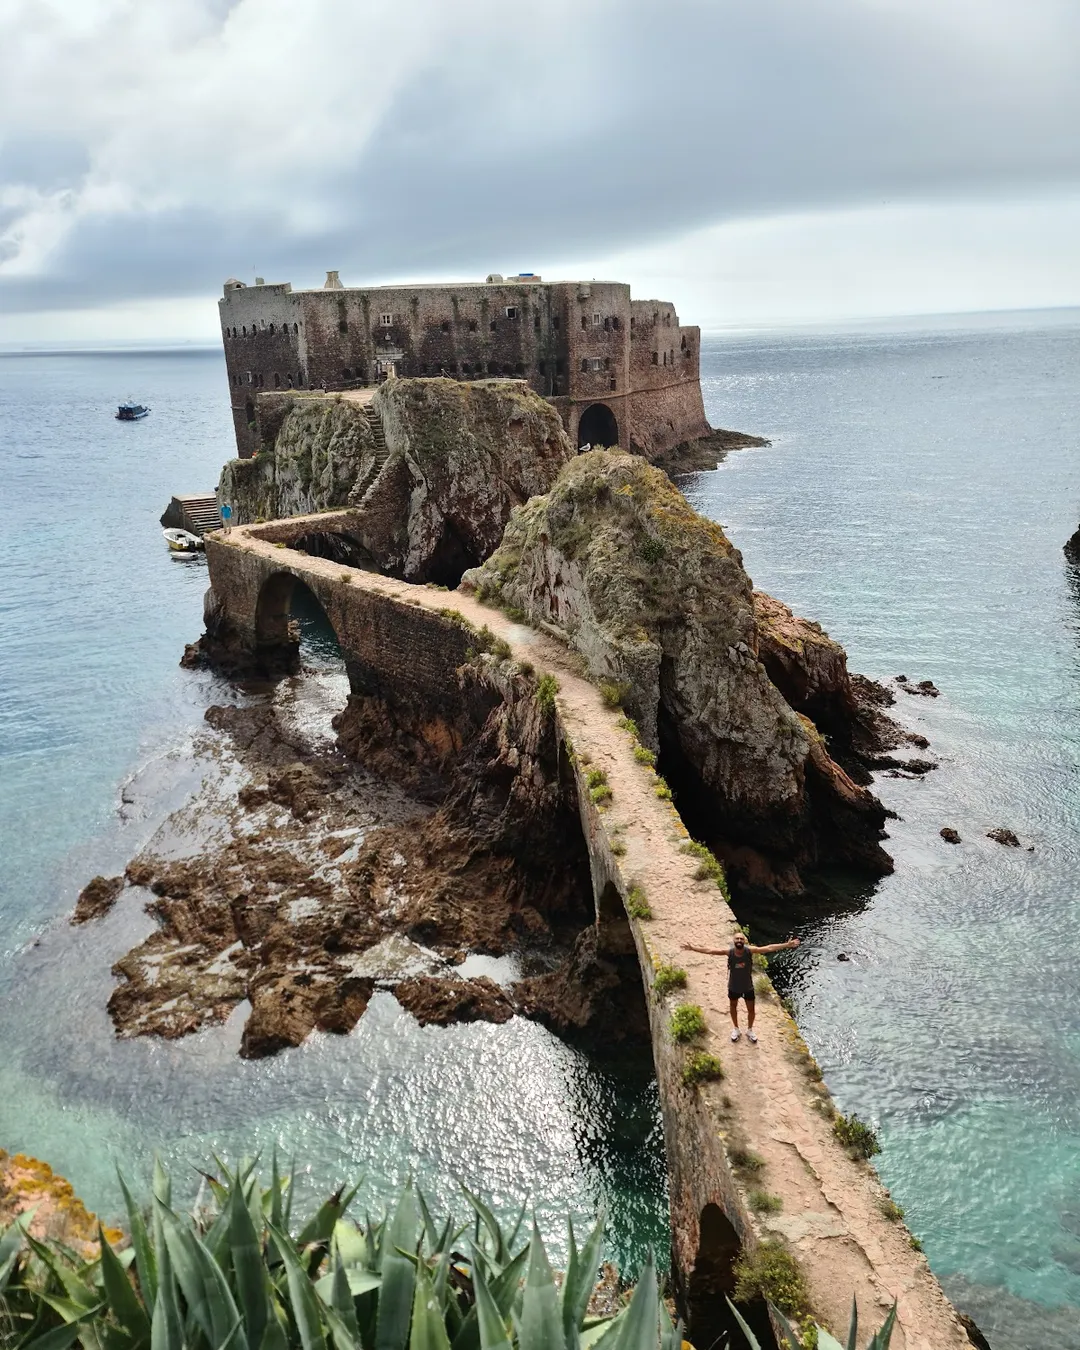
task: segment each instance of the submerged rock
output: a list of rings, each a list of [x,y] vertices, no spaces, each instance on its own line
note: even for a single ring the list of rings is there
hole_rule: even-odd
[[[1006,827],[997,827],[987,832],[986,837],[1000,844],[1010,847],[1020,847],[1020,842],[1016,834],[1010,829]]]
[[[881,848],[885,809],[831,758],[817,725],[788,701],[769,673],[766,657],[796,703],[815,707],[838,724],[847,721],[851,696],[842,648],[769,597],[755,597],[740,555],[717,524],[698,515],[663,474],[634,456],[598,451],[584,454],[568,465],[551,491],[514,512],[499,549],[483,566],[467,573],[463,581],[541,624],[555,626],[582,655],[592,676],[625,688],[624,705],[637,723],[642,741],[658,754],[691,829],[708,839],[743,885],[784,893],[803,889],[802,869],[826,862],[852,862],[878,874],[891,870],[891,861]]]
[[[942,839],[947,842],[955,845],[961,843],[961,838],[958,832],[952,827],[943,827],[939,832]]]

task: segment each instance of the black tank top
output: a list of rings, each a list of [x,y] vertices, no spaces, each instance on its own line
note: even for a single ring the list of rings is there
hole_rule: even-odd
[[[728,949],[729,995],[753,993],[753,976],[752,955],[747,945],[738,950],[733,943]]]

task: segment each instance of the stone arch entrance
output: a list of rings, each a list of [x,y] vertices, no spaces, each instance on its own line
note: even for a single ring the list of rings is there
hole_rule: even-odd
[[[271,678],[297,673],[300,668],[300,625],[298,614],[317,615],[340,648],[340,639],[333,622],[319,598],[305,582],[289,571],[273,573],[261,586],[256,606],[255,623],[256,654],[259,669]]]
[[[579,449],[585,446],[604,447],[617,447],[620,443],[618,422],[613,412],[605,403],[595,403],[586,408],[579,419],[577,440]]]

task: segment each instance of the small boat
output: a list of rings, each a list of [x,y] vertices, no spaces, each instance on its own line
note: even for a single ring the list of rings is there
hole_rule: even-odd
[[[140,404],[130,402],[119,404],[116,420],[132,421],[139,420],[147,416],[151,410]]]
[[[171,554],[180,557],[192,557],[204,550],[204,542],[200,537],[185,530],[177,528],[166,528],[161,531]]]

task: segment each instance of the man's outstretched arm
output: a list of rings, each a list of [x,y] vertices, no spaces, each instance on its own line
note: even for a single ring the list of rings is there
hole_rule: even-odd
[[[758,946],[751,945],[748,949],[753,954],[765,954],[772,953],[796,947],[800,945],[800,940],[797,938],[792,938],[785,942]]]
[[[688,950],[702,954],[715,955],[726,955],[728,949],[710,949],[686,943],[682,943],[683,950]]]

